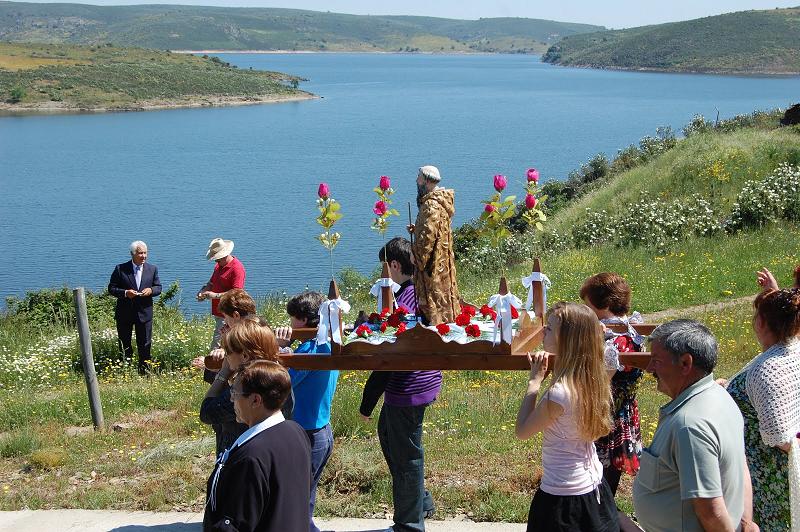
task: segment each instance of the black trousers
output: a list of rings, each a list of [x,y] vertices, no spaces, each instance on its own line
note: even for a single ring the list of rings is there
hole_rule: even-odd
[[[152,320],[142,323],[137,323],[119,320],[116,323],[118,336],[122,351],[126,359],[131,358],[133,354],[132,343],[132,332],[135,327],[138,358],[138,370],[139,374],[145,374],[148,364],[151,359]]]

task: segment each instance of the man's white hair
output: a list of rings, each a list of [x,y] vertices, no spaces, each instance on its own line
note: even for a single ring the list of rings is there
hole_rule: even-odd
[[[145,242],[138,240],[137,241],[133,241],[130,245],[130,253],[132,257],[136,252],[136,251],[139,247],[143,247],[146,251],[147,247],[147,246]]]

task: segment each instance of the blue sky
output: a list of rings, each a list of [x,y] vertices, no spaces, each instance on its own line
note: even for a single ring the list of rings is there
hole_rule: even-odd
[[[370,0],[85,0],[68,0],[74,2],[101,5],[116,5],[158,3],[252,7],[284,7],[357,14],[369,14],[418,15],[467,19],[475,19],[483,17],[524,17],[596,24],[612,28],[628,27],[690,19],[729,12],[753,9],[772,9],[776,7],[790,7],[800,5],[800,0],[785,2],[774,0],[670,0],[654,2],[646,0],[560,0],[414,0],[392,1]],[[41,0],[51,2],[55,0]]]

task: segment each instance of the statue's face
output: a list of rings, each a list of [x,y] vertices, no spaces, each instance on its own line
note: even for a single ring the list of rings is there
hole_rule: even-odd
[[[418,207],[421,203],[421,198],[428,192],[427,190],[426,181],[422,174],[418,174],[417,181],[417,201]]]

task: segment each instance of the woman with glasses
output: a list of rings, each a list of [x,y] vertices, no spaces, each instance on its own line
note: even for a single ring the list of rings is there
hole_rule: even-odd
[[[297,423],[285,419],[280,410],[291,389],[291,381],[287,370],[275,361],[257,360],[248,364],[237,373],[230,392],[230,398],[237,420],[248,427],[219,458],[207,485],[207,500],[204,518],[204,530],[278,532],[308,530],[309,487],[311,480],[310,445],[306,433]]]

